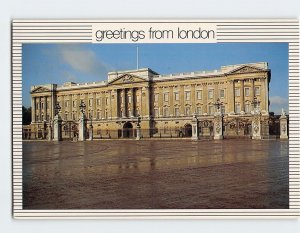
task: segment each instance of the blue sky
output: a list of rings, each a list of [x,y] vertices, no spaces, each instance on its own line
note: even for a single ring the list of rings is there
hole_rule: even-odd
[[[217,44],[139,44],[139,67],[142,68],[148,67],[161,74],[219,69],[223,65],[228,65],[244,63],[263,62],[268,62],[271,71],[270,94],[270,110],[280,114],[282,107],[288,112],[288,43],[219,43]],[[30,106],[30,86],[34,85],[55,83],[60,84],[68,81],[79,82],[91,82],[105,80],[107,79],[107,72],[121,70],[136,69],[136,44],[23,44],[23,106]]]

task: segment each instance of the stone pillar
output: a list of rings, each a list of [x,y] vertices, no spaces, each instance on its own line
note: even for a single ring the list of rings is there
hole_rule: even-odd
[[[244,103],[244,80],[240,80],[240,91],[241,89],[240,93],[240,97],[241,111],[244,112],[245,112]]]
[[[280,139],[288,139],[288,135],[287,133],[288,131],[287,118],[285,114],[284,110],[282,110],[282,113],[280,117]]]
[[[203,102],[202,113],[206,113],[207,115],[208,111],[208,105],[207,107],[208,101],[207,102],[208,98],[207,85],[207,83],[204,83],[203,86],[203,100],[202,100]]]
[[[46,109],[47,105],[47,98],[45,95],[43,98],[43,121],[47,120],[47,107]]]
[[[260,113],[254,112],[253,116],[252,117],[252,139],[262,139],[261,134],[261,117]]]
[[[85,141],[86,139],[86,117],[84,113],[81,113],[81,115],[79,119],[78,130],[78,140],[81,141]]]
[[[48,141],[51,141],[53,137],[52,134],[52,124],[50,120],[49,119],[48,130]]]
[[[122,117],[126,117],[127,113],[126,115],[127,108],[126,110],[126,89],[123,89],[122,92],[122,97],[121,95],[122,101]]]
[[[198,124],[198,120],[196,114],[194,114],[193,117],[191,124],[192,122],[192,140],[198,140],[199,138],[199,134],[198,130],[199,132]]]
[[[215,113],[214,118],[214,139],[223,139],[223,118],[221,112],[220,113],[219,111]]]
[[[31,121],[34,122],[36,121],[36,98],[34,97],[32,97],[32,105],[31,103],[32,108],[31,117],[32,117]]]
[[[90,124],[89,131],[89,140],[92,141],[93,139],[93,128],[92,124]]]
[[[131,99],[131,102],[127,104],[130,105],[127,107],[130,107],[129,117],[135,116],[134,115],[134,107],[133,100],[134,102],[133,97],[133,90],[131,87],[129,90],[129,95]]]
[[[58,113],[54,118],[53,124],[55,125],[53,125],[54,131],[53,140],[56,141],[61,141],[62,139],[62,134],[61,130],[62,124],[61,126],[62,121],[60,116]]]
[[[136,127],[137,136],[136,134],[136,140],[140,140],[141,138],[141,127],[138,123]]]

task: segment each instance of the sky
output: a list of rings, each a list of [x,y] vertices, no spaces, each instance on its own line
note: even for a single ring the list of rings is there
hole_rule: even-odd
[[[23,105],[29,107],[31,103],[30,96],[30,86],[53,83],[60,84],[71,81],[79,83],[92,82],[107,80],[107,73],[112,71],[137,69],[137,45],[139,49],[139,68],[150,68],[160,74],[176,73],[220,69],[220,66],[247,63],[264,62],[268,62],[271,73],[271,78],[269,94],[270,98],[270,111],[280,114],[283,107],[288,114],[288,43],[224,43],[202,44],[197,44],[86,44],[23,44],[23,75],[22,79],[23,83]]]

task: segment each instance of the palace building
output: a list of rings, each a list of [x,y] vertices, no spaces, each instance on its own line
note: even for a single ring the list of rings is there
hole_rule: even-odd
[[[47,126],[54,119],[56,103],[60,106],[60,115],[62,119],[63,137],[71,137],[80,116],[80,103],[85,103],[85,114],[88,120],[86,125],[93,125],[94,138],[111,138],[134,137],[137,121],[140,121],[142,137],[191,137],[191,119],[196,116],[199,121],[199,132],[201,136],[206,137],[211,135],[213,118],[218,106],[224,119],[223,129],[225,137],[236,136],[242,137],[251,135],[251,119],[254,108],[254,101],[259,104],[262,126],[262,136],[269,136],[269,84],[271,77],[271,73],[266,62],[258,63],[240,64],[219,67],[221,69],[210,71],[198,71],[183,73],[161,75],[148,68],[132,70],[109,72],[107,81],[88,83],[81,83],[67,82],[62,85],[52,84],[39,85],[31,87],[32,109],[32,117],[31,130],[41,131],[42,138],[46,131]]]

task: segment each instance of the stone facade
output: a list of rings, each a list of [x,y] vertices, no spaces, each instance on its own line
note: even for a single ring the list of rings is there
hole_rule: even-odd
[[[266,62],[223,66],[218,70],[210,71],[202,71],[176,74],[160,75],[148,68],[133,70],[113,72],[108,73],[108,81],[78,84],[71,82],[62,85],[52,84],[31,86],[32,108],[32,127],[43,127],[54,119],[56,102],[61,106],[60,115],[63,121],[62,126],[64,131],[64,122],[71,122],[78,123],[80,116],[79,104],[83,101],[86,106],[85,113],[89,123],[93,125],[94,139],[98,136],[111,138],[134,137],[138,116],[140,116],[141,137],[162,137],[166,134],[175,136],[192,136],[192,125],[193,115],[197,116],[200,136],[210,136],[214,132],[212,125],[216,109],[215,103],[219,100],[222,104],[219,109],[223,116],[223,128],[226,132],[224,136],[241,136],[249,134],[247,126],[251,132],[251,124],[253,113],[253,101],[255,97],[259,102],[259,106],[262,122],[262,134],[268,135],[268,126],[264,126],[263,119],[268,120],[269,114],[269,84],[271,75]]]

